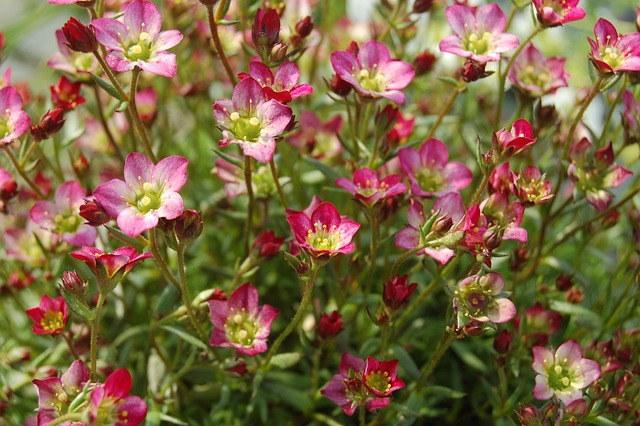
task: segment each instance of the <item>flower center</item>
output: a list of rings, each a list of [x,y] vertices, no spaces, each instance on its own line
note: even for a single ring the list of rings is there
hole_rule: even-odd
[[[600,50],[600,54],[602,61],[606,63],[614,69],[622,65],[627,55],[627,52],[621,52],[616,46],[606,45]]]
[[[9,122],[9,116],[10,112],[9,109],[7,109],[4,116],[0,116],[0,138],[2,138],[6,137],[11,134],[13,130],[12,127]]]
[[[560,391],[564,390],[571,386],[571,380],[569,372],[567,368],[562,365],[558,364],[554,364],[552,368],[547,371],[548,375],[548,384],[550,388],[555,390]]]
[[[492,34],[488,32],[485,32],[479,36],[474,33],[470,34],[465,42],[465,46],[466,50],[470,51],[477,55],[485,54],[491,50],[493,46],[492,41]]]
[[[238,344],[247,347],[252,347],[257,333],[259,330],[259,326],[257,321],[253,315],[246,312],[244,308],[239,311],[231,307],[230,313],[224,326],[227,338],[232,343]]]
[[[357,185],[357,190],[360,195],[367,198],[373,196],[374,194],[379,193],[384,196],[388,188],[388,184],[380,184],[378,180],[376,179],[372,181],[370,180],[366,180],[364,188],[359,182]]]
[[[471,314],[476,316],[486,311],[487,308],[490,301],[489,297],[481,291],[473,291],[466,297],[467,307],[468,305]]]
[[[125,49],[125,56],[131,61],[138,61],[136,60],[148,61],[151,56],[151,43],[152,41],[150,35],[144,31],[140,33],[138,41],[135,43],[130,43]]]
[[[52,332],[63,328],[63,316],[62,312],[53,310],[47,310],[43,315],[43,317],[40,323],[41,326],[44,330]]]
[[[151,210],[155,210],[161,207],[161,197],[159,193],[155,191],[153,184],[149,182],[144,182],[142,185],[142,193],[136,194],[136,198],[132,204],[140,213],[145,214],[151,211]]]
[[[425,167],[420,170],[417,174],[417,179],[419,184],[422,189],[428,192],[436,192],[442,189],[444,185],[444,180],[442,176],[439,171],[432,168]]]
[[[383,75],[376,69],[375,63],[372,70],[362,69],[355,76],[361,88],[367,91],[373,92],[377,92],[381,93],[385,91],[386,85],[385,79]]]
[[[75,233],[80,225],[81,225],[81,221],[79,220],[79,216],[73,214],[66,216],[61,214],[57,214],[54,218],[54,222],[58,231],[65,233]]]
[[[382,393],[386,393],[390,390],[391,386],[391,381],[388,372],[384,371],[375,371],[368,374],[365,379],[367,386],[372,389],[378,392]]]
[[[241,116],[238,112],[234,112],[229,115],[234,127],[230,129],[236,138],[251,142],[257,141],[261,134],[262,126],[260,120],[254,116]]]
[[[93,60],[94,57],[92,53],[73,52],[71,61],[71,65],[78,70],[85,71],[89,71],[94,63]]]
[[[319,222],[314,223],[315,232],[308,230],[307,241],[308,244],[315,249],[320,250],[335,250],[340,248],[340,233],[334,224],[329,230],[326,224],[322,224]]]

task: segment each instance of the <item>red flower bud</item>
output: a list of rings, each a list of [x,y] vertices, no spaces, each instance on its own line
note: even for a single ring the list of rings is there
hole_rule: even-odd
[[[190,244],[196,240],[202,233],[203,229],[203,222],[199,213],[194,210],[185,210],[182,214],[175,219],[175,225],[174,230],[177,240],[184,244]]]
[[[298,35],[302,38],[306,38],[310,34],[314,27],[314,24],[310,16],[307,16],[302,19],[296,23],[295,29]]]
[[[253,244],[253,248],[259,250],[259,257],[265,257],[269,258],[277,255],[279,251],[281,246],[286,238],[276,237],[274,232],[270,230],[265,230],[257,237]]]
[[[511,343],[513,338],[513,334],[507,329],[503,329],[496,335],[494,341],[493,346],[497,353],[501,355],[505,355],[510,351],[511,347]]]
[[[487,72],[485,71],[486,63],[479,63],[472,61],[466,62],[461,70],[461,76],[465,82],[472,82],[480,79],[485,78],[493,74],[493,71]]]
[[[408,302],[410,297],[417,287],[417,283],[408,284],[408,275],[397,276],[386,282],[384,286],[383,295],[383,300],[388,309],[395,311],[399,309]]]
[[[413,13],[425,13],[429,11],[430,11],[433,6],[434,0],[417,0],[414,2],[413,9]]]
[[[342,317],[338,311],[334,311],[330,314],[322,314],[319,321],[318,326],[318,333],[321,338],[326,339],[330,338],[335,336],[341,332],[343,328],[343,322]]]
[[[110,215],[105,211],[102,205],[95,201],[91,202],[85,201],[85,204],[79,206],[79,215],[85,219],[89,225],[95,227],[100,226],[108,222],[112,219]]]
[[[85,282],[76,271],[65,271],[62,275],[61,280],[64,291],[80,296],[84,295],[85,286]]]
[[[415,59],[413,63],[415,71],[415,76],[419,76],[423,75],[427,73],[431,70],[436,59],[435,55],[428,51],[424,51],[418,55]]]
[[[67,23],[62,28],[63,33],[67,41],[68,47],[72,50],[85,53],[94,52],[98,46],[95,34],[95,28],[91,25],[85,26],[75,18],[71,17]]]
[[[32,126],[30,130],[31,135],[37,142],[51,137],[61,129],[65,122],[64,117],[63,110],[61,107],[57,107],[46,113],[41,120],[40,124]]]
[[[264,47],[270,50],[279,41],[279,33],[281,25],[279,15],[275,9],[268,9],[265,13],[262,9],[258,9],[257,13],[254,20],[252,31],[252,38],[255,48]]]
[[[337,95],[342,97],[346,97],[350,93],[352,89],[352,85],[344,80],[339,76],[336,73],[332,78],[330,85],[331,90]]]

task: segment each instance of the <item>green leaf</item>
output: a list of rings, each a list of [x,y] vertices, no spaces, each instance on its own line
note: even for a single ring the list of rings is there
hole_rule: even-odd
[[[310,395],[308,393],[295,388],[289,385],[269,380],[265,380],[262,387],[269,392],[269,396],[281,401],[297,409],[302,412],[310,412],[313,406]]]
[[[448,76],[438,76],[437,79],[443,82],[454,86],[457,87],[459,86],[459,81],[456,79],[452,77]]]
[[[184,340],[189,343],[205,351],[208,351],[208,348],[206,344],[194,336],[190,334],[185,331],[175,327],[167,325],[163,325],[162,328],[176,335]]]
[[[296,364],[302,357],[301,353],[292,352],[290,353],[284,353],[275,355],[271,360],[271,365],[279,368],[284,369],[288,368]]]
[[[391,348],[391,353],[393,358],[397,358],[401,367],[404,368],[412,379],[417,380],[420,376],[420,372],[417,366],[409,354],[405,349],[398,345],[393,345]]]
[[[217,22],[217,24],[221,26],[232,26],[237,24],[241,22],[238,20],[227,20],[223,19]],[[226,2],[229,3],[230,5],[230,2]]]
[[[590,420],[588,423],[600,426],[619,426],[619,424],[609,419],[602,416],[598,416]]]
[[[127,101],[122,101],[115,109],[115,111],[119,112],[123,112],[127,110],[129,106],[129,102]]]
[[[230,155],[217,148],[213,147],[211,147],[212,152],[213,151],[220,157],[226,161],[242,169],[244,168],[244,162],[239,158]]]
[[[79,316],[85,320],[90,321],[94,319],[95,315],[93,311],[89,308],[85,301],[75,294],[62,289],[61,293],[67,305],[75,314]]]
[[[563,301],[552,300],[550,303],[550,308],[560,313],[574,316],[582,318],[586,320],[596,328],[601,330],[602,326],[602,321],[599,315],[592,311],[581,305],[578,305]]]
[[[138,325],[133,327],[128,328],[124,331],[118,335],[118,336],[112,343],[113,347],[117,347],[121,344],[129,340],[134,336],[142,333],[146,333],[149,328],[149,325]]]
[[[318,160],[314,158],[308,157],[304,157],[303,160],[313,166],[318,170],[328,179],[333,182],[341,176],[335,171],[335,169]]]
[[[112,96],[122,102],[127,101],[120,94],[112,84],[106,81],[94,74],[90,73],[91,76],[96,83],[103,89]]]
[[[431,395],[436,396],[453,399],[458,399],[466,396],[466,393],[449,388],[444,386],[439,386],[435,385],[426,387],[425,391],[425,395]]]

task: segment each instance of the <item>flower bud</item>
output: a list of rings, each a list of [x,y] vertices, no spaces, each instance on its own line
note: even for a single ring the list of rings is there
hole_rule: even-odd
[[[343,322],[341,314],[337,310],[329,314],[322,314],[318,323],[318,335],[323,339],[327,339],[333,337],[340,333],[343,329]]]
[[[497,353],[501,355],[505,355],[510,352],[513,335],[508,329],[503,329],[495,336],[493,346]]]
[[[252,29],[252,38],[255,48],[264,47],[269,50],[279,41],[279,33],[281,25],[279,16],[275,9],[270,9],[265,12],[259,8],[255,17]]]
[[[62,31],[67,41],[67,46],[72,50],[87,53],[94,52],[98,46],[95,34],[95,28],[91,25],[85,26],[75,18],[71,17],[67,23],[62,27]]]
[[[429,72],[433,67],[434,61],[435,63],[436,58],[434,54],[428,51],[424,51],[417,56],[414,61],[413,64],[415,71],[415,77],[420,76],[425,74]]]
[[[397,276],[386,282],[384,286],[383,295],[383,302],[388,309],[392,311],[396,311],[406,304],[417,287],[417,283],[408,284],[408,275]]]
[[[577,304],[581,303],[584,299],[584,295],[581,289],[577,288],[573,288],[569,290],[568,289],[566,296],[566,300],[570,303]]]
[[[179,242],[187,245],[192,243],[202,234],[203,228],[203,222],[199,213],[194,210],[185,210],[182,214],[175,219],[175,224],[174,231]]]
[[[284,242],[285,238],[280,237],[276,237],[274,232],[270,230],[265,230],[258,236],[254,242],[253,247],[254,249],[258,249],[259,253],[258,256],[263,257],[270,258],[278,254],[281,246]]]
[[[84,293],[85,289],[85,282],[75,270],[73,271],[64,271],[61,278],[63,290],[76,295],[81,297]]]
[[[419,14],[420,13],[425,13],[429,11],[430,11],[433,6],[434,2],[434,0],[415,0],[413,7],[413,13]]]
[[[284,60],[286,56],[288,48],[287,44],[282,42],[279,42],[274,45],[271,50],[270,54],[270,58],[272,62],[279,62]]]
[[[30,130],[31,135],[37,142],[51,137],[61,129],[65,122],[63,113],[64,111],[61,107],[57,107],[46,113],[41,120],[40,124],[32,126]]]
[[[350,93],[352,89],[352,85],[344,80],[338,75],[334,74],[330,83],[330,87],[333,92],[339,96],[346,97]]]
[[[375,122],[377,130],[382,133],[386,133],[390,131],[399,117],[399,109],[390,104],[388,104],[381,110],[376,114],[376,118]]]
[[[296,32],[301,38],[305,38],[310,35],[314,27],[314,24],[310,16],[307,16],[302,19],[296,23],[295,28]]]
[[[104,224],[110,221],[112,218],[104,209],[102,205],[96,201],[85,201],[85,204],[79,206],[79,215],[86,220],[88,225],[96,227]]]
[[[570,276],[565,274],[561,274],[563,275],[558,276],[556,280],[556,288],[560,291],[567,291],[574,285]]]
[[[466,62],[461,70],[461,75],[463,80],[468,83],[487,77],[494,73],[493,71],[485,72],[486,63],[479,63],[472,61]]]
[[[242,376],[246,375],[248,371],[246,362],[244,360],[240,360],[235,366],[228,368],[226,368],[226,371],[232,372],[240,376]]]
[[[483,334],[484,334],[485,330],[484,331],[483,323],[474,319],[473,319],[463,327],[463,333],[468,336],[479,336]]]
[[[17,184],[15,180],[7,180],[0,188],[0,199],[3,203],[8,201],[17,195],[18,191],[17,190]]]

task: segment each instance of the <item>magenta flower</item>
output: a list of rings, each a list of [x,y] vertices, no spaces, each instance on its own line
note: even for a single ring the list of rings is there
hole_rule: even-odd
[[[147,258],[153,257],[151,253],[141,253],[140,256],[134,248],[126,246],[115,249],[112,253],[105,253],[94,247],[85,247],[80,250],[69,253],[71,256],[86,263],[87,265],[97,277],[102,277],[111,280],[115,278],[119,281],[139,262]]]
[[[175,54],[165,51],[175,46],[182,40],[182,34],[177,30],[160,31],[162,24],[162,18],[160,10],[152,2],[143,0],[134,0],[124,9],[123,22],[110,18],[100,18],[91,21],[96,31],[96,39],[109,50],[106,59],[108,65],[116,71],[121,72],[133,70],[136,66],[151,73],[171,78],[176,75],[177,69]]]
[[[534,166],[527,166],[524,172],[525,173],[513,174],[513,181],[514,193],[521,201],[527,205],[542,203],[547,201],[555,196],[551,193],[552,189],[550,180],[546,180],[546,175],[541,173],[539,169]]]
[[[125,161],[124,172],[124,180],[114,179],[95,188],[93,195],[109,215],[117,218],[117,223],[122,232],[131,237],[135,237],[157,225],[159,218],[173,219],[179,216],[184,210],[183,200],[178,192],[186,182],[188,160],[180,156],[171,156],[160,160],[156,166],[143,154],[134,152],[128,155]]]
[[[270,333],[271,325],[279,313],[277,309],[269,305],[258,306],[258,291],[251,283],[245,283],[236,289],[227,300],[208,300],[212,323],[215,327],[212,333],[210,342],[211,346],[236,348],[237,353],[247,355],[252,357],[267,350],[267,339]]]
[[[345,414],[352,416],[358,407],[366,408],[370,411],[389,406],[389,397],[393,391],[406,387],[404,382],[396,376],[398,360],[380,362],[369,356],[366,362],[347,353],[343,353],[339,366],[338,374],[334,375],[322,390],[321,394],[340,406]]]
[[[60,235],[62,240],[70,244],[78,246],[88,246],[93,245],[97,237],[97,233],[96,229],[84,223],[83,219],[79,214],[79,209],[87,195],[78,181],[68,181],[60,185],[55,194],[54,201],[37,201],[30,210],[30,218],[42,228]]]
[[[564,24],[570,22],[580,20],[586,16],[586,12],[581,8],[576,6],[580,0],[533,0],[533,5],[536,11],[536,15],[538,20],[543,27],[552,27]]]
[[[524,119],[519,119],[514,122],[511,130],[502,129],[494,133],[493,140],[492,141],[494,148],[501,157],[511,157],[516,155],[523,151],[524,149],[533,144],[537,140],[533,136],[533,131],[529,122]]]
[[[615,188],[631,176],[632,172],[614,162],[614,154],[611,141],[607,146],[595,151],[592,156],[588,154],[591,149],[591,142],[584,138],[571,147],[570,152],[571,163],[568,169],[568,174],[574,185],[574,197],[576,198],[583,194],[589,203],[600,211],[605,211],[612,201],[612,194],[606,189]]]
[[[509,74],[509,81],[521,91],[530,97],[537,98],[547,94],[554,94],[558,88],[567,87],[567,80],[570,76],[564,69],[566,59],[554,57],[546,58],[531,42],[517,58],[512,67]]]
[[[406,191],[406,185],[401,182],[401,176],[397,175],[390,175],[382,179],[380,179],[377,173],[368,168],[362,168],[354,171],[353,181],[345,178],[340,178],[335,181],[337,185],[351,193],[358,200],[365,204],[370,208],[379,201],[396,196]]]
[[[274,99],[284,104],[291,102],[294,98],[313,93],[313,87],[309,84],[298,84],[300,76],[300,71],[298,67],[295,63],[287,61],[278,67],[274,74],[269,67],[261,62],[254,61],[249,64],[249,74],[244,73],[240,73],[239,77],[243,79],[250,77],[254,78],[262,87],[265,94],[269,100]]]
[[[232,99],[218,99],[213,106],[213,116],[223,129],[222,133],[223,139],[219,141],[219,147],[225,147],[235,142],[240,145],[245,155],[265,163],[270,162],[274,155],[276,144],[276,139],[287,127],[293,116],[292,109],[273,99],[268,100],[259,82],[252,78],[245,78],[237,84],[234,89]]]
[[[482,276],[476,275],[470,276],[459,282],[453,291],[453,306],[457,316],[457,324],[461,328],[470,321],[474,320],[485,323],[502,323],[507,322],[514,318],[516,313],[515,305],[508,298],[504,297],[503,291],[505,283],[503,277],[498,273],[492,272]]]
[[[527,242],[528,237],[526,229],[520,227],[522,221],[525,208],[524,204],[516,201],[510,201],[508,196],[503,193],[496,192],[483,201],[480,206],[483,214],[487,220],[487,228],[493,228],[499,231],[500,240],[515,240],[523,244]]]
[[[475,10],[461,5],[448,6],[445,11],[446,18],[454,33],[444,38],[439,45],[441,51],[454,54],[471,60],[480,63],[499,61],[501,57],[501,53],[515,49],[520,43],[515,35],[504,33],[506,26],[506,16],[497,4],[493,3],[479,7]]]
[[[640,71],[640,33],[637,32],[624,35],[619,35],[615,27],[607,19],[600,18],[596,23],[594,29],[595,41],[590,38],[587,39],[591,47],[590,59],[598,71],[604,75],[614,73],[629,71]]]
[[[533,347],[534,360],[532,367],[537,374],[535,380],[536,384],[532,393],[535,399],[546,400],[555,397],[567,405],[582,398],[582,390],[597,380],[601,374],[601,366],[596,362],[582,357],[582,351],[580,345],[574,340],[570,340],[560,345],[554,355],[549,349],[539,346]]]
[[[375,98],[384,97],[400,105],[405,102],[405,95],[401,92],[411,81],[415,73],[411,64],[398,60],[392,60],[388,48],[383,44],[373,39],[363,44],[356,56],[348,51],[336,51],[331,54],[331,64],[339,77],[353,86],[355,90],[364,96]]]
[[[310,215],[303,212],[287,213],[287,220],[300,247],[306,250],[311,256],[318,257],[326,255],[334,256],[340,253],[347,254],[354,250],[354,245],[351,241],[353,236],[360,226],[357,222],[341,217],[334,205],[328,202],[321,202]]]
[[[76,360],[70,366],[60,377],[52,377],[45,379],[34,379],[32,382],[36,388],[38,396],[38,424],[46,425],[50,421],[59,417],[67,412],[68,406],[83,389],[86,383],[90,381],[90,374],[84,362],[80,360]],[[73,423],[62,423],[68,425]]]
[[[55,299],[50,298],[48,295],[44,295],[41,300],[39,306],[34,308],[29,309],[25,312],[34,322],[32,329],[35,334],[41,334],[56,335],[61,333],[67,324],[68,318],[68,313],[67,306],[62,296]]]
[[[132,378],[130,373],[126,369],[122,368],[115,371],[108,376],[104,384],[97,385],[90,394],[90,418],[93,424],[113,424],[116,426],[136,426],[142,423],[146,416],[147,412],[147,406],[143,399],[137,396],[129,395],[132,385]]]
[[[29,128],[31,121],[29,116],[23,109],[23,102],[22,98],[14,86],[7,86],[0,89],[0,147],[10,143],[25,133]]]
[[[327,121],[323,123],[313,111],[306,110],[301,113],[299,124],[299,129],[288,137],[286,141],[303,152],[314,158],[321,159],[331,158],[336,156],[342,152],[343,148],[337,135],[341,133],[344,122],[343,118],[339,115],[335,115]]]
[[[624,107],[623,115],[624,119],[622,122],[625,132],[625,142],[630,143],[640,141],[640,102],[636,100],[634,95],[630,90],[625,90],[622,95],[623,99]]]
[[[447,147],[443,142],[432,138],[427,141],[417,150],[410,148],[404,148],[399,151],[399,157],[402,169],[411,182],[411,190],[413,195],[427,197],[440,196],[449,192],[458,191],[468,186],[472,180],[472,172],[467,166],[458,162],[448,162],[449,157]]]

